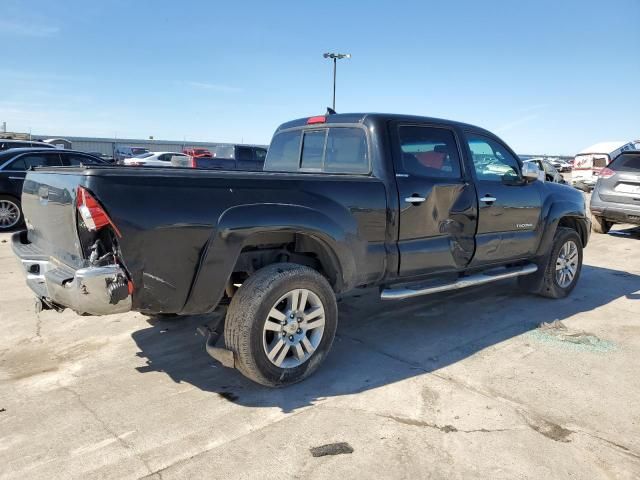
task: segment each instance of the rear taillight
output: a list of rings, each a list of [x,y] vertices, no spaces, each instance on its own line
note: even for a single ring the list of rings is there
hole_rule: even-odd
[[[599,175],[600,178],[604,178],[606,179],[611,177],[615,175],[617,173],[616,172],[610,169],[605,167],[606,168],[601,169]]]
[[[122,237],[121,233],[111,220],[107,214],[94,197],[83,186],[78,186],[77,191],[77,198],[76,202],[78,211],[84,222],[88,230],[93,231],[97,231],[110,224],[111,226],[118,237]]]

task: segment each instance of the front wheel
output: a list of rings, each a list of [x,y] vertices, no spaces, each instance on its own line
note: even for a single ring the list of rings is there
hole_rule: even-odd
[[[573,290],[580,276],[583,258],[583,254],[581,238],[574,229],[563,227],[558,227],[551,250],[544,263],[540,263],[538,272],[524,277],[520,277],[519,282],[522,287],[531,293],[551,298],[564,298]]]
[[[337,326],[337,306],[334,293],[326,279],[316,271],[306,266],[282,263],[268,266],[251,275],[233,296],[226,316],[224,335],[227,348],[234,352],[236,368],[248,378],[260,384],[270,387],[286,386],[300,381],[312,374],[323,361],[332,345]]]

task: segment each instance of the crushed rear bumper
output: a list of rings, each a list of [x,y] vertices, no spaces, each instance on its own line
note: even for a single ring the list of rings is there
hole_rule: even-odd
[[[28,242],[26,232],[18,232],[12,235],[12,249],[23,265],[28,285],[38,298],[46,304],[57,308],[61,307],[68,308],[82,314],[100,315],[121,313],[131,310],[132,300],[125,271],[119,265],[93,266],[77,269],[72,268],[47,255],[35,245]]]

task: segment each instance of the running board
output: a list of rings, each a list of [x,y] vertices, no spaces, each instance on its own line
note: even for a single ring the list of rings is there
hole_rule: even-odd
[[[430,286],[421,288],[420,286],[391,289],[386,289],[381,292],[381,300],[398,300],[447,291],[460,289],[472,286],[480,285],[496,281],[535,273],[538,269],[537,265],[530,263],[521,266],[513,267],[508,267],[490,270],[464,277],[462,277],[451,283]]]

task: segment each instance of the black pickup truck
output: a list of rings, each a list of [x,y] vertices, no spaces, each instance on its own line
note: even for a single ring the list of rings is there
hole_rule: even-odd
[[[227,314],[207,343],[209,353],[264,386],[282,386],[302,380],[318,367],[330,349],[337,326],[336,297],[360,287],[378,287],[383,300],[397,300],[515,277],[526,290],[556,299],[571,293],[580,275],[583,249],[591,231],[582,194],[568,186],[538,181],[537,167],[524,163],[494,134],[472,125],[424,117],[382,114],[338,114],[299,119],[279,126],[274,136],[262,172],[245,172],[106,166],[42,168],[27,172],[22,198],[27,230],[13,235],[13,249],[20,259],[41,308],[72,309],[80,313],[100,315],[135,310],[151,314],[204,314],[219,308]],[[223,335],[225,347],[215,347],[216,335]]]

